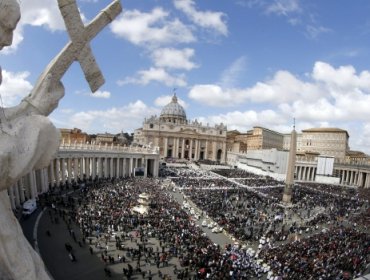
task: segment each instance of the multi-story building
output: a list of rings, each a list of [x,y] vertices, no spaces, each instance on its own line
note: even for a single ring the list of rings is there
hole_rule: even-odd
[[[70,129],[61,128],[60,130],[59,128],[61,135],[61,142],[64,143],[81,143],[85,144],[86,142],[90,141],[90,136],[86,133],[82,132],[81,129],[76,128]]]
[[[104,133],[102,134],[96,134],[95,143],[97,144],[106,145],[104,144],[110,145],[114,144],[115,140],[115,135],[108,133]]]
[[[206,160],[217,161],[222,163],[226,162],[226,137],[227,127],[223,124],[218,124],[212,127],[208,125],[204,125],[196,120],[192,122],[188,121],[184,108],[178,102],[176,95],[174,95],[170,103],[164,106],[159,117],[153,116],[144,120],[142,128],[135,130],[134,135],[134,144],[142,146],[155,146],[159,147],[160,154],[160,158],[186,159],[193,160]]]
[[[297,135],[297,152],[310,153],[316,153],[322,155],[335,157],[337,159],[344,159],[349,151],[348,141],[349,139],[349,135],[347,131],[342,129],[336,128],[313,128],[309,129],[302,130],[302,133]],[[290,134],[286,134],[284,137],[284,149],[289,151],[290,141]]]
[[[278,132],[262,127],[258,126],[254,126],[253,129],[247,132],[247,142],[248,150],[252,150],[269,149],[275,148],[279,150],[283,149],[283,143],[284,135]]]
[[[259,126],[255,126],[252,130],[247,131],[247,133],[241,133],[235,130],[227,133],[228,151],[239,152],[243,153],[249,150],[253,150],[270,149],[274,148],[278,150],[282,150],[283,148],[284,135],[278,132]]]
[[[227,131],[227,151],[244,153],[245,152],[247,151],[247,135],[246,133],[242,133],[237,130]]]

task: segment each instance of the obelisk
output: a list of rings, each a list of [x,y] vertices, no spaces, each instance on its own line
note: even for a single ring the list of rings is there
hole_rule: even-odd
[[[293,129],[291,133],[290,146],[288,162],[288,166],[287,170],[285,186],[283,196],[283,203],[287,205],[291,204],[292,193],[292,189],[294,184],[294,179],[295,167],[296,157],[297,135],[295,129],[295,125],[294,123]]]

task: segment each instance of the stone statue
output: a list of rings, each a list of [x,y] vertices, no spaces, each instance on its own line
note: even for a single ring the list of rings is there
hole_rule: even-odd
[[[23,176],[33,170],[48,166],[59,146],[60,136],[59,132],[47,117],[58,105],[59,100],[64,96],[64,88],[61,79],[72,63],[77,60],[80,64],[92,91],[96,91],[104,82],[104,79],[90,49],[89,42],[95,36],[122,11],[119,0],[115,0],[85,27],[82,22],[75,0],[58,0],[58,4],[66,25],[71,40],[49,64],[39,78],[31,93],[16,106],[9,108],[0,108],[0,245],[0,279],[5,280],[37,280],[50,279],[39,256],[33,249],[25,238],[19,224],[12,211],[6,189],[12,186]],[[20,8],[17,0],[0,0],[0,50],[4,47],[12,44],[13,32],[20,18]],[[0,86],[2,81],[1,68],[0,69]]]

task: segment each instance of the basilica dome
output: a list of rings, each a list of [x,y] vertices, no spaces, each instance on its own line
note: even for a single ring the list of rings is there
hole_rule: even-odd
[[[186,114],[184,109],[178,102],[176,95],[175,94],[172,98],[171,102],[165,106],[163,108],[160,115],[160,119],[165,121],[174,122],[185,122],[186,120]]]

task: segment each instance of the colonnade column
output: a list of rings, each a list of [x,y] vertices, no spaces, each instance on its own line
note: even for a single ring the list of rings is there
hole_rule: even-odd
[[[101,178],[103,177],[103,166],[102,159],[100,156],[98,159],[98,177]]]
[[[92,179],[94,180],[96,176],[96,168],[97,170],[96,165],[96,159],[97,158],[93,157],[91,159],[91,169]]]
[[[109,175],[110,173],[110,178],[114,177],[114,160],[111,156],[110,161],[110,168]]]
[[[129,176],[132,176],[133,174],[132,175],[133,171],[133,158],[130,158],[129,167]]]
[[[72,178],[72,160],[73,159],[69,158],[67,160],[67,171],[68,175],[67,180],[69,184],[71,184]]]
[[[126,173],[126,160],[128,159],[124,158],[122,160],[123,164],[122,162],[122,175],[124,178],[127,174]]]
[[[370,186],[370,173],[365,173],[366,174],[365,177],[366,175],[365,180],[364,188],[369,188]]]
[[[28,177],[29,175],[30,189],[30,199],[34,199],[37,196],[36,185],[35,171],[33,170],[29,173]]]
[[[78,176],[79,178],[78,171],[79,160],[78,158],[74,158],[74,165],[73,169],[74,171],[73,173],[75,181],[77,182]]]
[[[144,168],[144,177],[147,177],[147,173],[148,159],[144,157],[142,160],[143,160],[143,164],[142,165]]]
[[[63,157],[61,160],[61,170],[62,174],[61,176],[63,185],[65,182],[66,177],[65,179],[66,171],[65,164],[65,160]]]
[[[24,189],[23,180],[21,179],[17,182],[20,198],[21,202],[24,202],[25,200]]]
[[[55,177],[54,170],[55,170],[54,165],[54,160],[51,160],[49,167],[49,172],[50,184],[53,189],[54,186]]]
[[[60,159],[58,158],[56,159],[55,160],[55,172],[56,170],[55,174],[56,176],[55,175],[57,187],[61,186],[60,185]]]
[[[14,189],[15,197],[15,202],[16,206],[20,206],[21,203],[20,198],[19,184],[19,180],[12,188]]]
[[[42,190],[43,192],[47,192],[49,188],[49,182],[48,184],[49,180],[48,175],[47,168],[43,168],[42,171],[42,181],[43,179]]]
[[[80,173],[80,178],[83,179],[83,175],[85,174],[84,171],[84,158],[82,157],[79,159],[80,165],[79,164],[80,169],[79,167]]]
[[[119,178],[120,176],[120,159],[118,156],[116,159],[116,177]]]
[[[158,164],[159,166],[159,161],[154,159],[153,170],[153,177],[158,177],[159,168]]]
[[[106,156],[104,159],[104,177],[107,178],[108,178],[108,159]]]
[[[8,187],[8,191],[11,207],[13,209],[15,209],[15,203],[14,198],[13,185],[12,187]]]

